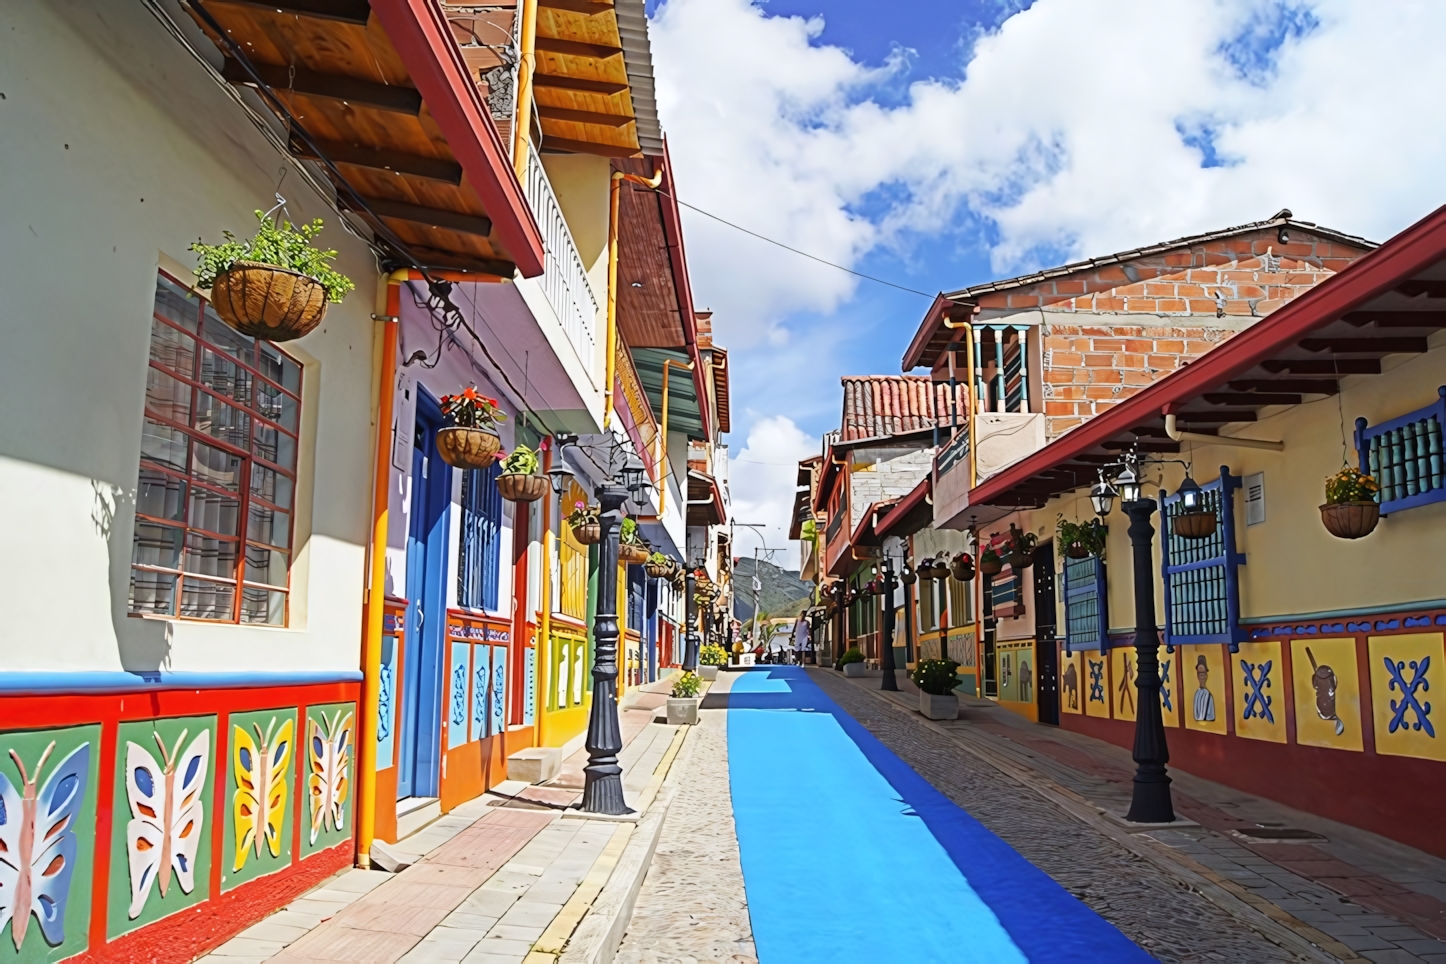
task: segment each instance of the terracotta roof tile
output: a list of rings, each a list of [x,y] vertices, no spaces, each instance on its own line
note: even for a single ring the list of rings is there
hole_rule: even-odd
[[[932,383],[928,377],[907,375],[871,375],[867,376],[846,376],[841,379],[844,391],[843,413],[840,440],[845,441],[901,435],[953,424],[950,401],[951,389],[947,383]],[[953,388],[954,416],[961,419],[966,413],[967,402],[964,385]]]

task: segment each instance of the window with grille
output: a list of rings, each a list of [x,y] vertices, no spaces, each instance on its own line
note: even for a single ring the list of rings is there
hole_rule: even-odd
[[[1376,426],[1369,426],[1365,417],[1356,420],[1356,444],[1360,459],[1360,471],[1373,476],[1381,486],[1378,498],[1382,514],[1399,511],[1446,500],[1446,449],[1443,445],[1443,429],[1446,425],[1446,385],[1438,388],[1438,400],[1431,405]]]
[[[971,595],[972,584],[959,581],[951,577],[947,582],[948,587],[949,627],[959,627],[971,624],[973,620],[973,611]]]
[[[498,610],[501,555],[502,499],[495,482],[501,471],[499,462],[485,469],[471,469],[463,472],[461,504],[462,508],[458,573],[458,605],[469,609],[494,611]]]
[[[152,325],[136,508],[129,604],[130,613],[215,621],[285,625],[287,620],[302,369],[300,364],[272,344],[243,336],[224,323],[205,301],[163,273],[158,278]]]
[[[939,604],[937,600],[939,595],[937,588],[938,582],[931,578],[922,578],[917,584],[918,590],[919,619],[921,632],[929,632],[939,628]]]
[[[1103,650],[1108,648],[1108,622],[1105,565],[1100,557],[1092,555],[1082,559],[1064,558],[1064,583],[1066,626],[1065,645],[1067,653],[1083,650]]]
[[[1222,466],[1220,478],[1202,486],[1201,510],[1215,513],[1217,521],[1215,531],[1206,538],[1186,539],[1176,532],[1174,521],[1185,509],[1179,494],[1163,499],[1162,521],[1165,640],[1171,652],[1174,646],[1213,643],[1229,643],[1232,653],[1245,638],[1240,626],[1238,566],[1245,563],[1244,555],[1236,552],[1233,493],[1242,486],[1242,478],[1228,474],[1228,467]]]

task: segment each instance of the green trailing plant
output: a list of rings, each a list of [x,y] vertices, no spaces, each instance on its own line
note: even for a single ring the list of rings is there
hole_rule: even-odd
[[[1107,529],[1098,519],[1091,519],[1085,522],[1078,523],[1067,521],[1061,514],[1057,523],[1058,541],[1060,546],[1065,547],[1078,544],[1091,555],[1099,556],[1104,553]]]
[[[1021,530],[1011,523],[1009,537],[1010,555],[1022,555],[1027,556],[1033,553],[1038,543],[1038,537],[1033,533]]]
[[[661,552],[655,551],[649,555],[647,563],[654,566],[668,567],[670,562],[670,558]]]
[[[536,451],[522,444],[518,444],[511,453],[501,463],[501,475],[531,475],[536,473],[539,466],[539,459]]]
[[[338,255],[335,249],[319,249],[311,243],[323,229],[324,222],[318,218],[307,224],[297,226],[278,217],[274,223],[263,210],[254,212],[259,222],[257,233],[249,240],[239,240],[229,231],[224,231],[225,242],[213,245],[198,241],[189,247],[198,257],[197,286],[206,290],[213,286],[217,277],[239,262],[254,262],[293,271],[313,279],[322,285],[330,302],[339,303],[355,286],[351,280],[331,267],[330,262]]]
[[[441,412],[451,426],[469,428],[494,430],[498,424],[506,420],[506,415],[502,411],[497,400],[483,396],[474,388],[470,386],[457,395],[443,395],[440,400]]]
[[[1343,466],[1342,469],[1326,480],[1325,490],[1326,504],[1331,505],[1346,503],[1376,502],[1380,487],[1374,478],[1348,466]]]
[[[582,501],[577,501],[566,519],[572,528],[577,528],[587,525],[599,523],[600,511],[597,506],[591,506]]]
[[[952,694],[958,684],[957,671],[959,663],[948,659],[929,659],[920,661],[910,673],[911,680],[924,692],[932,695],[941,696]]]
[[[698,659],[701,665],[722,667],[727,665],[728,659],[726,651],[719,645],[709,643],[700,648]]]
[[[843,653],[838,662],[839,667],[854,663],[859,663],[864,661],[864,656],[860,650],[856,647],[851,647]]]
[[[636,545],[644,543],[638,531],[638,522],[634,519],[629,517],[623,519],[620,529],[620,539],[621,543],[629,545]]]
[[[700,677],[694,673],[686,671],[673,680],[672,693],[673,698],[695,698],[700,690],[702,681]]]
[[[980,561],[984,563],[997,564],[1002,564],[1002,559],[992,546],[989,546],[984,549],[980,556]]]

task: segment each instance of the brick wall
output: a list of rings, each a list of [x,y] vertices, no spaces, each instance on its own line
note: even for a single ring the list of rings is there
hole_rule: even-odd
[[[1034,308],[1041,312],[1043,398],[1049,437],[1059,436],[1227,340],[1230,336],[1334,275],[1368,250],[1293,229],[1290,243],[1282,245],[1272,229],[1138,258],[1124,264],[1085,269],[1071,275],[979,298],[982,320],[1001,321],[1000,315]]]

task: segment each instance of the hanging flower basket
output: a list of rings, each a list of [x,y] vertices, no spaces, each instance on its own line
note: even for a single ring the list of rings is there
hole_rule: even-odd
[[[948,567],[950,573],[957,581],[964,582],[972,580],[975,574],[975,569],[972,558],[966,553],[961,553],[952,560]]]
[[[544,476],[529,474],[503,474],[498,477],[496,482],[499,492],[504,499],[514,502],[523,503],[533,502],[545,496],[549,488],[548,479]]]
[[[235,262],[229,269],[218,274],[211,290],[211,305],[223,320],[245,335],[273,342],[282,342],[300,338],[315,329],[324,318],[327,308],[327,292],[320,282],[298,272],[256,262]]]
[[[601,527],[599,522],[592,522],[574,526],[572,530],[575,538],[581,545],[591,545],[598,544],[601,540]]]
[[[1037,536],[1032,533],[1022,531],[1011,522],[1008,549],[1005,559],[1013,570],[1027,569],[1033,565],[1033,552],[1038,542]]]
[[[647,563],[650,553],[646,546],[638,544],[624,544],[619,544],[619,561],[624,564],[635,565]]]
[[[1068,558],[1075,559],[1082,559],[1087,558],[1092,554],[1089,549],[1083,543],[1075,542],[1070,544],[1065,548],[1065,553]]]
[[[988,576],[998,575],[1003,570],[1004,562],[993,549],[987,549],[981,556],[977,567],[979,572]]]
[[[652,578],[667,578],[670,574],[670,568],[665,564],[658,564],[651,562],[647,562],[644,567],[646,575]]]
[[[900,580],[902,584],[907,586],[915,584],[918,578],[918,572],[912,569],[906,569],[900,576]]]
[[[1184,539],[1195,540],[1205,539],[1213,535],[1217,528],[1217,517],[1213,511],[1198,511],[1183,513],[1170,519],[1172,532]]]
[[[497,433],[489,428],[450,426],[439,430],[436,436],[436,443],[440,456],[447,464],[460,469],[486,469],[494,463],[501,448],[501,440]]]
[[[1324,504],[1319,507],[1325,528],[1335,537],[1345,539],[1358,539],[1370,534],[1376,527],[1380,518],[1379,504],[1372,502],[1346,502],[1333,504]]]

